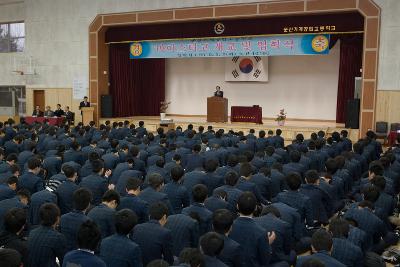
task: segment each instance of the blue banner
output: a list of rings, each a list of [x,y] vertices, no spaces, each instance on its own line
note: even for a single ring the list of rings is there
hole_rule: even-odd
[[[307,34],[305,35],[288,35],[278,36],[256,37],[222,38],[196,39],[170,40],[161,40],[137,42],[131,43],[130,50],[130,59],[143,58],[175,58],[198,57],[224,57],[247,56],[269,56],[292,55],[306,55],[329,54],[329,48],[330,34]]]

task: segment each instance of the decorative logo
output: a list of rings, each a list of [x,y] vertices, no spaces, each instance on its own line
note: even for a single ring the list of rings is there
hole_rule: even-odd
[[[214,32],[218,35],[222,34],[224,32],[225,28],[224,24],[223,24],[219,22],[220,23],[216,23],[214,26]]]
[[[139,43],[132,43],[130,49],[131,55],[135,57],[137,57],[141,55],[143,51],[142,45]]]
[[[312,40],[312,44],[311,42],[312,49],[316,52],[321,53],[328,49],[329,47],[329,40],[326,36],[322,35],[316,35]]]
[[[246,74],[250,73],[253,69],[253,64],[252,60],[248,58],[245,58],[241,60],[239,64],[239,68],[241,72]]]

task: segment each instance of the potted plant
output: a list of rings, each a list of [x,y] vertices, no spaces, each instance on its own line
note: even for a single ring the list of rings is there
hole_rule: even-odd
[[[284,109],[281,109],[275,120],[276,121],[277,121],[279,126],[284,126],[286,118],[286,113]]]
[[[165,119],[166,115],[166,109],[167,111],[169,104],[172,102],[161,101],[160,104],[161,104],[160,109],[160,119],[161,121]]]

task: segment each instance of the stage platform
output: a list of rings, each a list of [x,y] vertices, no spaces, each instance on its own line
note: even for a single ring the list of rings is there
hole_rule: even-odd
[[[250,129],[254,129],[258,134],[258,131],[262,130],[266,131],[280,129],[282,130],[282,136],[285,140],[285,144],[289,144],[293,140],[298,133],[302,133],[306,139],[310,138],[311,133],[321,130],[325,131],[329,136],[332,132],[337,131],[339,132],[344,129],[344,124],[339,124],[333,121],[311,120],[286,120],[285,125],[283,126],[278,126],[277,122],[272,119],[264,118],[263,120],[263,124],[232,122],[228,121],[227,123],[210,123],[206,121],[206,116],[167,115],[166,119],[172,119],[175,127],[180,126],[185,130],[189,124],[193,124],[195,131],[200,126],[204,126],[206,129],[210,124],[215,129],[223,129],[226,131],[230,130],[239,131],[243,131],[246,135]],[[146,129],[155,132],[158,127],[160,127],[160,116],[134,116],[136,117],[104,118],[100,118],[99,122],[102,124],[108,120],[111,122],[118,121],[116,122],[128,120],[137,126],[139,121],[144,121]],[[359,129],[346,129],[349,133],[349,138],[354,142],[359,139]]]

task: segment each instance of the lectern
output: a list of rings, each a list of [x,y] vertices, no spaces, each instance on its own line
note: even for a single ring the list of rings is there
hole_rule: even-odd
[[[84,126],[89,125],[90,122],[94,120],[93,119],[94,107],[81,107],[82,115],[82,122]]]
[[[228,101],[226,98],[218,97],[208,97],[207,100],[207,122],[227,122],[228,120]]]

